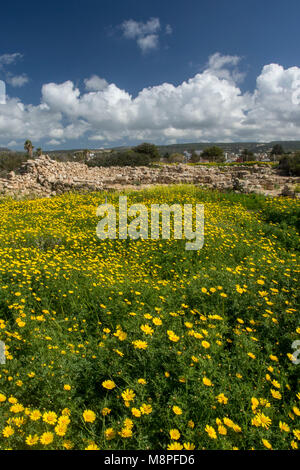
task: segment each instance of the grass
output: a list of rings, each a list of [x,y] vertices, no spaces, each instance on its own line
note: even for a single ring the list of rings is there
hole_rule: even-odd
[[[299,275],[299,201],[292,199],[215,192],[190,186],[177,186],[127,192],[128,203],[203,203],[205,208],[205,243],[200,251],[185,251],[185,240],[99,240],[96,235],[96,207],[106,199],[117,206],[119,193],[67,194],[55,198],[18,201],[4,199],[0,201],[1,230],[0,235],[0,338],[6,345],[6,363],[0,366],[0,449],[8,449],[228,449],[296,449],[300,440],[299,366],[292,362],[292,343],[299,338]]]
[[[274,162],[252,161],[246,161],[244,162],[202,162],[188,163],[189,165],[194,166],[199,166],[199,165],[211,167],[210,166],[230,167],[233,166],[250,166],[248,167],[255,166],[267,166],[277,168],[278,164],[278,162]]]

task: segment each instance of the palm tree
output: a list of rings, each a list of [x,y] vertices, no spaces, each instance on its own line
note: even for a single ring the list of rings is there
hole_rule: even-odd
[[[24,148],[27,152],[29,157],[31,158],[32,157],[32,153],[34,146],[33,146],[31,141],[27,139],[24,144]]]

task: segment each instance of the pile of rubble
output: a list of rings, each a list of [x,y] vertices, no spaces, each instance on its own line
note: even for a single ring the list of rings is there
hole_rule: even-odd
[[[64,163],[55,161],[46,155],[42,155],[38,159],[26,161],[17,172],[11,172],[6,179],[0,177],[0,194],[17,197],[30,196],[48,197],[70,191],[83,191],[81,192],[131,188],[135,189],[148,187],[155,184],[168,184],[188,183],[221,190],[232,190],[244,193],[260,193],[271,196],[295,196],[295,187],[300,184],[300,177],[288,177],[280,176],[272,167],[255,165],[251,166],[240,165],[236,166],[193,166],[184,164],[172,165],[163,165],[156,167],[89,167],[82,163],[68,162]]]

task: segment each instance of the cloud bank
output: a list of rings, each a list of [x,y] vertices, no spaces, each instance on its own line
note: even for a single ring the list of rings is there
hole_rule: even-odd
[[[84,80],[85,89],[81,92],[71,81],[44,84],[41,91],[41,101],[39,105],[26,105],[17,98],[7,97],[6,104],[0,104],[0,144],[5,145],[12,140],[21,144],[27,137],[37,142],[58,146],[76,138],[78,142],[90,140],[91,146],[107,146],[122,141],[149,141],[163,143],[173,143],[183,141],[260,141],[300,139],[300,67],[285,68],[278,64],[266,64],[257,78],[255,91],[242,93],[238,85],[240,77],[236,67],[240,59],[235,56],[223,56],[217,53],[210,57],[206,69],[176,86],[166,83],[143,89],[134,97],[113,83],[109,83],[104,79],[95,75]],[[132,25],[132,35],[136,31]]]

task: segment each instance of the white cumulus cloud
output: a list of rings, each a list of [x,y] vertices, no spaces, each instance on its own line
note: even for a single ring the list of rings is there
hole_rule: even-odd
[[[18,52],[10,54],[4,54],[0,55],[0,69],[1,73],[5,78],[5,82],[10,85],[14,87],[21,87],[30,81],[28,77],[27,74],[23,73],[20,75],[15,75],[6,69],[15,64],[24,56]]]
[[[105,79],[100,77],[96,75],[92,75],[89,79],[84,79],[85,88],[90,91],[100,91],[107,87],[108,85],[108,83]]]
[[[227,55],[223,55],[218,52],[209,57],[208,62],[206,66],[206,70],[220,78],[224,78],[228,80],[232,80],[236,82],[242,81],[245,75],[239,71],[237,67],[242,57],[237,56]]]
[[[123,32],[125,37],[133,39],[150,34],[157,33],[160,29],[160,22],[159,18],[150,18],[147,22],[143,23],[144,22],[138,22],[132,19],[124,21],[122,25]]]
[[[60,141],[55,139],[52,139],[46,143],[51,146],[55,146],[60,145]]]
[[[160,22],[159,18],[150,18],[146,23],[139,22],[132,19],[124,21],[121,26],[121,28],[123,31],[123,36],[128,39],[134,39],[139,47],[143,52],[147,52],[158,47],[159,41],[159,32],[161,28]]]
[[[15,87],[21,87],[27,83],[29,82],[29,80],[28,76],[24,73],[20,75],[17,75],[7,74],[6,78],[6,82],[12,86]]]
[[[158,46],[158,35],[152,34],[150,34],[143,37],[141,37],[137,39],[137,43],[140,48],[143,51],[141,52],[146,52],[152,49],[156,49]]]
[[[137,141],[150,141],[158,143],[165,143],[183,141],[261,141],[299,139],[300,131],[300,68],[295,66],[286,69],[278,64],[266,64],[257,78],[255,89],[251,92],[242,92],[238,85],[238,57],[213,54],[203,71],[177,85],[166,83],[142,89],[135,97],[113,83],[108,83],[103,79],[95,75],[84,81],[85,89],[82,93],[71,80],[61,83],[47,83],[42,86],[40,105],[26,105],[16,98],[7,97],[6,104],[0,104],[0,147],[10,141],[20,142],[29,137],[36,145],[44,142],[59,145],[75,139],[81,140],[101,141],[101,145],[112,145],[116,142]]]

